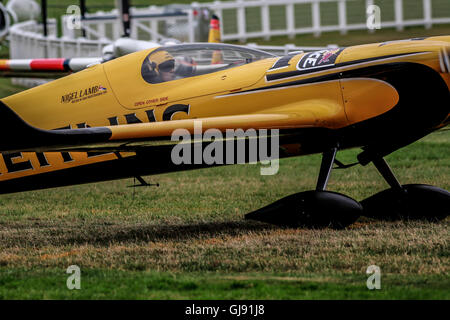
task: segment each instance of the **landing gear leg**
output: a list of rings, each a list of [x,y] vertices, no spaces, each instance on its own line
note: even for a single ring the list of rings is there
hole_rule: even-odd
[[[424,219],[432,221],[436,221],[444,219],[448,214],[450,210],[450,192],[433,186],[418,184],[401,185],[384,159],[380,157],[372,160],[373,163],[382,176],[390,186],[391,188],[378,193],[362,201],[361,201],[364,211],[363,215],[373,218],[385,220],[412,219]]]
[[[395,176],[390,167],[384,158],[380,157],[381,158],[377,158],[372,161],[375,166],[379,172],[386,181],[391,187],[391,188],[399,190],[399,191],[404,189],[403,188],[400,183]]]
[[[325,190],[327,186],[330,175],[331,175],[332,167],[334,163],[337,151],[337,147],[334,147],[329,150],[323,153],[321,165],[318,179],[316,187],[316,191],[325,191]]]
[[[334,147],[323,153],[322,161],[316,188],[316,190],[309,191],[293,194],[263,208],[247,214],[245,218],[290,227],[300,227],[304,226],[318,228],[329,227],[337,229],[346,227],[355,221],[362,214],[362,206],[355,200],[342,194],[334,192],[326,191],[326,189],[335,159],[338,148]]]

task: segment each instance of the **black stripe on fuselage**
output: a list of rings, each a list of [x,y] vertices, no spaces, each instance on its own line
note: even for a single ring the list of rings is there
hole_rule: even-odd
[[[226,97],[230,96],[250,93],[254,92],[270,90],[295,86],[310,84],[319,83],[327,81],[336,80],[340,79],[340,72],[337,73],[329,74],[310,78],[293,81],[269,86],[258,88],[230,93],[219,97]]]
[[[424,52],[415,52],[411,53],[407,53],[388,55],[357,60],[350,61],[331,65],[320,68],[311,69],[305,70],[298,70],[268,75],[266,75],[266,81],[274,81],[296,76],[305,75],[312,73],[320,72],[328,70],[335,68],[343,67],[361,63],[369,62],[386,59],[398,57],[411,55],[420,53]]]

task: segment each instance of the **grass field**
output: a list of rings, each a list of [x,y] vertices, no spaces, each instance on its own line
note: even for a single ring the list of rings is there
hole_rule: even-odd
[[[245,214],[290,194],[314,188],[320,164],[320,155],[280,160],[280,172],[274,176],[260,176],[259,165],[239,165],[146,177],[148,181],[161,183],[159,188],[126,188],[133,183],[133,179],[6,195],[0,195],[0,298],[5,299],[450,299],[449,218],[438,223],[419,221],[377,221],[362,217],[346,230],[321,230],[281,228],[242,219]],[[402,183],[426,183],[450,190],[450,131],[435,132],[415,143],[390,155],[386,158]],[[345,170],[333,170],[328,190],[340,192],[360,200],[388,187],[371,164],[365,167],[358,166]],[[296,37],[295,43],[306,45],[324,45],[331,43],[346,45],[436,34],[450,34],[450,26],[441,26],[428,30],[414,28],[398,33],[387,30],[368,35],[364,32],[353,32],[345,37],[335,34],[326,34],[317,39],[311,36]],[[366,286],[366,268],[374,264],[381,268],[381,290],[368,290]],[[66,268],[75,264],[81,268],[81,290],[68,290]],[[0,79],[0,98],[21,90],[5,79]],[[348,150],[338,153],[338,160],[352,162],[359,150]],[[286,38],[272,39],[271,44],[294,42]]]
[[[134,181],[125,180],[0,196],[0,298],[62,298],[237,299],[369,298],[374,299],[450,299],[448,233],[449,219],[439,223],[419,222],[380,222],[362,218],[345,231],[278,228],[260,223],[242,220],[244,214],[289,194],[313,188],[320,161],[318,156],[282,160],[279,175],[260,177],[257,165],[242,165],[147,177],[152,181],[159,181],[160,188],[125,188]],[[450,189],[450,136],[448,132],[438,132],[387,157],[403,183],[422,182]],[[386,187],[374,168],[370,165],[334,172],[328,189],[344,193],[360,200]],[[382,290],[367,291],[365,269],[374,263],[382,269]],[[66,268],[73,264],[80,266],[82,290],[69,291],[66,287]],[[349,162],[356,151],[344,151],[338,157]]]

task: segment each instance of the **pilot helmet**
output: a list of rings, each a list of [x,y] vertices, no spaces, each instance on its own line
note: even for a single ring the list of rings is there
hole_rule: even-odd
[[[162,72],[170,72],[174,70],[175,62],[174,58],[167,51],[163,50],[156,52],[150,56],[150,58],[153,69],[159,73]]]

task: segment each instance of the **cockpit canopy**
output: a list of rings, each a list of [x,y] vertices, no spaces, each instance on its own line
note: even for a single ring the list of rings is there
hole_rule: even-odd
[[[159,48],[151,52],[145,59],[142,65],[141,72],[143,79],[147,82],[153,84],[202,75],[227,69],[239,66],[263,59],[273,57],[274,55],[262,51],[239,46],[225,44],[204,43],[200,44],[186,44],[167,46]]]

